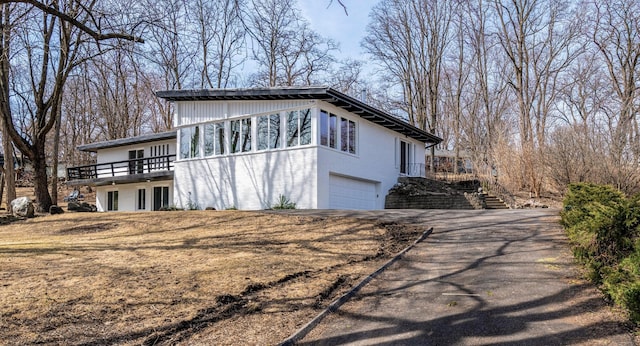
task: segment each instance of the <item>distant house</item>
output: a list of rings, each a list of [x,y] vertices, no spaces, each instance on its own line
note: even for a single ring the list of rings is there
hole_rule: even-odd
[[[385,196],[399,176],[424,175],[425,161],[425,146],[439,143],[441,139],[351,97],[327,87],[190,90],[157,91],[157,96],[175,103],[176,114],[174,126],[178,131],[85,145],[78,149],[97,152],[97,165],[68,168],[70,184],[88,184],[97,186],[97,205],[99,210],[154,210],[166,206],[226,209],[230,207],[253,210],[270,208],[282,195],[302,209],[383,209]]]
[[[435,149],[435,157],[434,164],[436,172],[461,173],[473,173],[473,165],[470,154],[467,150],[453,151],[451,150]],[[430,151],[427,151],[427,163],[430,163]]]

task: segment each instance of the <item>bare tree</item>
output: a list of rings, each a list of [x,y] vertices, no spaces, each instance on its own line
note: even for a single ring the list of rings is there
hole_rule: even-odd
[[[325,72],[334,61],[332,54],[338,47],[334,42],[323,38],[312,30],[295,5],[295,0],[252,0],[248,10],[244,13],[245,27],[252,39],[253,46],[251,50],[253,59],[260,67],[258,72],[253,77],[253,84],[264,86],[280,86],[303,85],[311,84]]]
[[[544,166],[540,156],[544,151],[548,127],[547,121],[553,110],[559,89],[558,83],[560,77],[567,69],[577,54],[573,45],[578,34],[575,20],[569,16],[568,4],[560,1],[550,2],[534,0],[503,1],[497,0],[495,5],[499,42],[510,63],[510,71],[513,79],[509,86],[516,100],[514,111],[518,114],[518,121],[523,174],[527,179],[526,187],[538,197],[541,192],[544,174]]]
[[[10,136],[15,146],[32,161],[34,172],[34,188],[37,202],[40,210],[48,210],[53,201],[48,190],[47,161],[47,137],[60,117],[62,98],[67,79],[76,66],[97,54],[101,54],[99,50],[84,49],[93,42],[121,37],[127,39],[136,40],[135,36],[128,36],[105,34],[111,31],[108,26],[94,26],[103,23],[100,19],[106,11],[97,8],[96,2],[90,1],[70,0],[57,2],[46,5],[33,1],[21,1],[20,8],[25,14],[19,24],[14,27],[11,43],[22,47],[19,51],[20,55],[8,63],[25,64],[18,67],[27,73],[14,73],[9,76],[15,98],[2,101],[16,103],[16,108],[2,114],[6,127],[6,135]]]
[[[199,83],[200,87],[219,88],[227,87],[230,83],[234,73],[245,60],[245,33],[240,16],[240,8],[245,6],[244,1],[236,0],[215,0],[211,1],[197,0],[191,3],[191,16],[195,17],[194,32],[198,38],[197,45],[199,54],[196,60],[200,70]]]
[[[613,92],[608,104],[610,118],[609,122],[611,133],[611,146],[609,154],[612,160],[610,173],[615,179],[614,184],[623,189],[629,188],[630,174],[637,171],[640,154],[640,127],[638,123],[640,71],[640,2],[631,0],[621,0],[622,1],[600,2],[594,1],[590,2],[593,13],[592,29],[590,35],[593,42],[605,67],[610,88]]]
[[[17,21],[21,20],[23,13],[17,15],[13,12],[15,7],[10,4],[2,4],[0,8],[0,18],[2,25],[0,29],[0,123],[1,127],[4,161],[4,166],[2,170],[2,175],[4,179],[0,183],[6,185],[7,197],[7,211],[11,213],[11,201],[16,198],[13,145],[8,132],[8,123],[5,119],[11,117],[10,88],[11,73],[10,68],[12,31]]]
[[[438,133],[438,119],[440,115],[441,99],[440,84],[442,69],[442,62],[448,42],[453,3],[449,1],[428,1],[386,0],[379,3],[372,12],[371,19],[363,45],[368,52],[383,68],[386,76],[396,82],[402,90],[405,111],[410,122],[416,126],[434,133]],[[434,148],[432,147],[432,160],[434,156]],[[432,161],[431,169],[435,169]]]
[[[145,45],[147,60],[152,62],[159,71],[165,82],[164,89],[181,89],[194,86],[193,69],[196,50],[189,46],[191,42],[187,16],[187,4],[185,0],[145,0],[145,6],[152,20],[151,25],[147,26],[145,34],[149,36]]]

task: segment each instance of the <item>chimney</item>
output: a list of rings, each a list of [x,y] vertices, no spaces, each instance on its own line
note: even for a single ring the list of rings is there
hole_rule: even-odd
[[[361,91],[360,100],[361,102],[366,103],[367,103],[367,89],[365,88],[364,87]]]

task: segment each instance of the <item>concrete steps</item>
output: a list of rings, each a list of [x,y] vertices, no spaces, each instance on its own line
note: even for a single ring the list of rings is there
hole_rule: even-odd
[[[489,194],[485,194],[484,199],[485,199],[486,209],[509,209],[508,207],[502,200],[495,196]]]

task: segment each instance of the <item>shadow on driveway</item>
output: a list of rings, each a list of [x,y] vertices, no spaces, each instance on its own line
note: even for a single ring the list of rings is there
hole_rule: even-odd
[[[621,314],[612,312],[595,288],[581,280],[570,254],[566,238],[558,223],[558,210],[547,210],[465,211],[440,210],[355,212],[335,211],[309,211],[305,213],[381,219],[414,223],[434,228],[433,234],[363,288],[354,298],[325,319],[298,344],[303,345],[521,345],[600,344],[633,345],[628,325]]]

